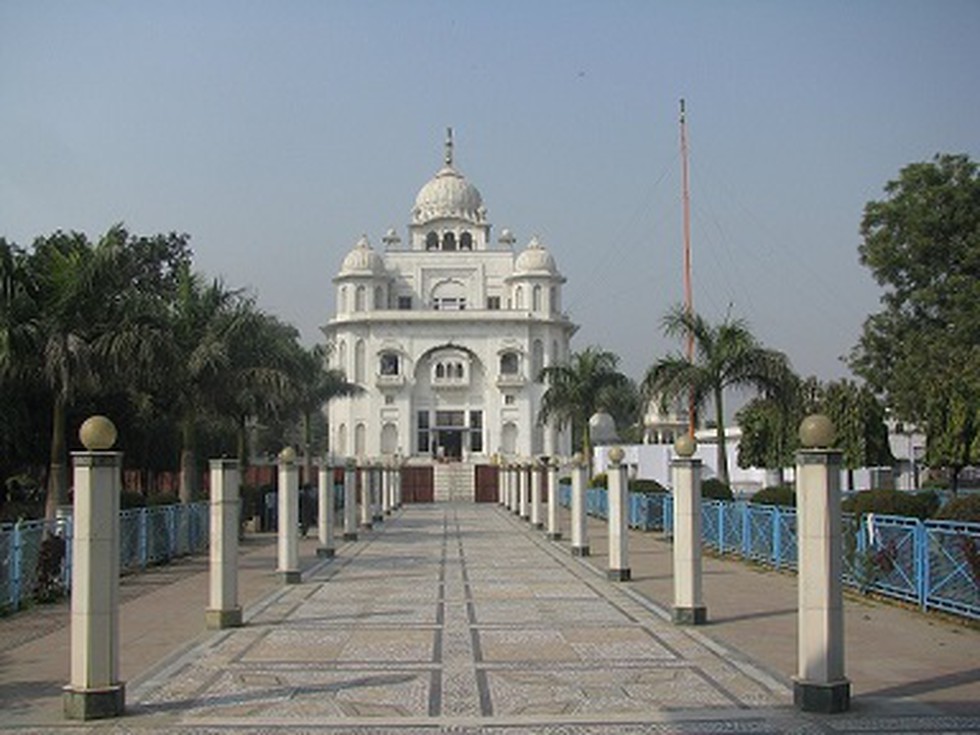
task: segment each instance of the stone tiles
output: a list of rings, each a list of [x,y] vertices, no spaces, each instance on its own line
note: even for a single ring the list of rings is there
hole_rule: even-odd
[[[793,708],[791,687],[696,632],[670,624],[665,614],[622,585],[606,581],[591,568],[508,513],[492,505],[411,505],[304,576],[303,583],[284,587],[247,612],[245,627],[217,632],[148,678],[130,685],[126,718],[71,727],[92,732],[281,733],[550,733],[568,735],[595,733],[755,733],[980,732],[980,720],[951,717],[888,717],[860,712],[830,717],[802,715]]]

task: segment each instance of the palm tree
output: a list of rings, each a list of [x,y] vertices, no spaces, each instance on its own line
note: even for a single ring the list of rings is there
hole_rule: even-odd
[[[538,418],[540,425],[554,420],[560,426],[571,425],[573,437],[580,437],[582,452],[587,461],[591,463],[592,446],[588,420],[598,410],[613,402],[616,392],[628,387],[629,379],[617,370],[618,358],[615,354],[591,345],[581,352],[573,353],[569,363],[545,367],[537,379],[549,385],[543,396]]]
[[[715,410],[718,474],[722,483],[729,484],[729,478],[725,440],[723,399],[725,390],[731,387],[750,387],[773,394],[789,382],[785,377],[790,370],[788,360],[783,353],[762,347],[750,332],[746,321],[727,317],[719,325],[711,325],[700,315],[688,311],[682,306],[675,306],[663,318],[663,329],[667,336],[693,339],[694,353],[692,361],[680,353],[668,355],[650,367],[642,383],[646,396],[659,396],[664,405],[680,396],[689,396],[696,416],[711,401]]]

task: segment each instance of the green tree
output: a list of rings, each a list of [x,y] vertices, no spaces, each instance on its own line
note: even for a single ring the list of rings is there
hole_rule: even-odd
[[[544,367],[538,379],[547,385],[539,411],[538,422],[543,425],[552,420],[561,426],[571,426],[573,441],[578,445],[587,461],[591,463],[592,446],[588,421],[597,410],[615,404],[617,392],[628,390],[629,379],[618,370],[618,358],[614,353],[591,346],[582,351],[572,354],[568,363]]]
[[[884,407],[867,385],[859,385],[852,381],[844,379],[826,384],[823,393],[823,411],[833,420],[837,433],[837,446],[842,450],[844,466],[847,472],[849,490],[854,490],[853,472],[856,468],[889,465],[894,461],[889,446]]]
[[[882,395],[898,418],[921,425],[927,436],[926,462],[931,466],[949,468],[954,492],[963,466],[980,463],[980,215],[980,178],[977,165],[965,155],[938,155],[930,162],[914,163],[902,168],[898,178],[885,184],[885,199],[866,203],[861,228],[860,259],[883,289],[882,310],[866,319],[861,339],[851,356],[851,367]]]
[[[666,356],[649,368],[642,383],[645,396],[659,397],[664,407],[680,396],[689,396],[697,415],[710,403],[714,405],[719,479],[728,486],[729,477],[725,439],[723,398],[726,390],[735,387],[751,387],[775,396],[788,382],[786,376],[790,369],[784,353],[762,347],[750,332],[746,321],[728,318],[714,326],[696,313],[690,313],[682,306],[675,306],[662,319],[666,336],[693,340],[694,350],[693,361],[679,353]]]

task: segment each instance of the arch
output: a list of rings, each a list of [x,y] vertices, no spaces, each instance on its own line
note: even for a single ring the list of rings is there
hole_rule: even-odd
[[[515,309],[524,309],[523,286],[517,286],[515,292]]]
[[[464,310],[466,307],[466,287],[462,282],[454,279],[448,279],[438,282],[432,289],[430,295],[432,305],[435,310]]]
[[[504,454],[509,455],[514,455],[517,451],[517,443],[519,434],[519,430],[515,422],[507,422],[502,426],[501,437],[501,449]]]
[[[500,373],[503,375],[517,375],[519,372],[519,355],[515,352],[506,352],[500,355]]]
[[[399,354],[393,351],[387,350],[379,355],[379,374],[382,376],[396,376],[400,374],[400,358]]]
[[[346,341],[342,340],[338,344],[337,359],[337,368],[342,371],[345,377],[349,374],[349,367],[347,363],[347,346]]]
[[[345,285],[340,287],[338,295],[338,312],[343,313],[347,312],[347,286]]]
[[[532,374],[529,379],[538,382],[540,374],[544,367],[544,349],[542,341],[539,338],[533,341],[532,352]]]
[[[438,234],[434,231],[430,231],[426,236],[426,250],[438,250],[439,246],[439,238]]]
[[[442,251],[455,251],[457,248],[456,237],[454,232],[447,232],[443,234],[442,247]]]
[[[542,290],[541,285],[537,284],[533,286],[532,295],[532,310],[536,311],[540,311],[542,307],[541,304]]]
[[[354,310],[358,312],[365,310],[365,287],[361,285],[356,286]]]
[[[555,285],[550,287],[549,310],[552,313],[558,313],[560,310],[560,306],[558,294],[558,289]]]
[[[444,364],[440,362],[436,364],[435,369],[435,374],[436,378],[445,378],[445,368]]]
[[[355,427],[354,440],[354,452],[356,457],[362,457],[365,455],[366,435],[366,428],[364,422],[358,422]]]
[[[340,423],[337,428],[336,437],[336,443],[335,452],[339,455],[344,457],[347,453],[347,428],[345,423]]]
[[[463,232],[460,237],[460,242],[459,244],[460,250],[473,250],[473,240],[472,236],[470,232]]]
[[[398,435],[397,426],[392,422],[387,422],[382,426],[380,440],[381,453],[385,455],[392,455],[396,452],[398,445]]]
[[[376,286],[374,292],[374,303],[373,308],[376,310],[380,310],[384,308],[384,289],[380,286]]]
[[[365,380],[365,344],[363,339],[358,339],[355,345],[354,366],[354,381],[362,384]]]

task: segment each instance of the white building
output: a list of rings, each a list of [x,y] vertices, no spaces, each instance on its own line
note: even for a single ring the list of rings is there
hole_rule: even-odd
[[[461,462],[473,465],[488,464],[495,452],[513,457],[569,453],[570,437],[553,426],[541,427],[536,420],[545,386],[537,380],[542,367],[568,359],[569,341],[576,328],[561,310],[563,279],[549,251],[534,237],[519,253],[514,250],[515,238],[504,228],[495,244],[481,194],[454,166],[451,132],[446,142],[444,166],[418,191],[404,245],[393,229],[388,230],[378,251],[363,236],[343,261],[335,280],[336,312],[323,329],[330,349],[331,363],[364,390],[358,395],[329,402],[330,447],[334,455],[373,459],[400,455],[415,464]]]

